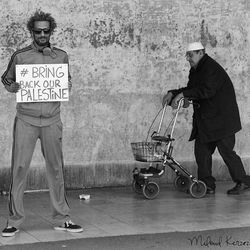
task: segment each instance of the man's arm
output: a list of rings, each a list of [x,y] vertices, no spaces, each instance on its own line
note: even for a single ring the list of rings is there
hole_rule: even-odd
[[[189,87],[189,83],[187,88],[183,89],[181,93],[178,93],[172,101],[172,107],[175,108],[178,106],[178,103],[181,98],[185,98],[194,100],[207,99],[208,99],[216,95],[217,92],[221,87],[224,81],[224,77],[226,73],[223,68],[218,67],[217,65],[211,64],[206,66],[206,69],[204,73],[203,78],[199,84],[198,82],[198,85],[194,87]]]
[[[7,91],[11,93],[15,93],[19,90],[20,86],[20,84],[15,81],[16,79],[15,72],[16,58],[13,54],[7,68],[7,69],[4,73],[1,78],[1,80],[5,87]]]
[[[71,79],[72,79],[69,68],[69,61],[67,53],[65,51],[65,54],[64,63],[68,64],[68,87],[70,92],[72,88],[72,84]]]
[[[162,104],[163,106],[168,105],[172,105],[172,102],[175,98],[177,96],[185,90],[187,88],[179,88],[181,89],[169,90],[166,95],[164,95],[162,102]]]
[[[213,67],[207,67],[205,74],[202,81],[198,86],[193,88],[189,88],[183,91],[183,95],[188,98],[196,100],[201,99],[207,99],[213,97],[221,87],[223,83],[223,77],[224,75],[222,71],[217,69]]]

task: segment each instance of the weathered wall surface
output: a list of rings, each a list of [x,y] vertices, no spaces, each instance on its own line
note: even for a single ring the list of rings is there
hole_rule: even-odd
[[[0,22],[0,73],[4,72],[11,55],[14,51],[31,43],[30,37],[25,25],[28,17],[38,8],[51,13],[57,21],[58,27],[52,39],[52,43],[68,52],[74,85],[69,103],[62,105],[62,118],[64,125],[64,154],[66,169],[66,184],[71,187],[128,184],[131,178],[131,170],[135,164],[129,142],[145,140],[151,123],[161,106],[161,97],[169,89],[186,85],[189,66],[185,59],[185,47],[188,42],[201,39],[209,54],[225,67],[234,83],[242,119],[243,130],[238,134],[236,148],[237,152],[243,157],[248,173],[250,168],[248,164],[250,137],[250,89],[249,85],[250,75],[250,25],[250,2],[246,0],[223,0],[219,1],[201,0],[95,0],[88,1],[74,0],[12,0],[6,1],[0,0]],[[15,114],[15,96],[10,94],[1,86],[0,121],[0,177],[3,186],[8,182],[11,151],[13,121]],[[177,160],[186,162],[190,170],[195,173],[195,166],[193,154],[193,143],[187,142],[191,127],[192,108],[181,111],[175,132],[174,156]],[[38,142],[32,162],[28,186],[32,188],[41,188],[46,185],[43,177],[44,165]],[[215,161],[215,175],[219,178],[229,178],[222,161]],[[169,108],[165,124],[166,126],[173,114]],[[172,180],[171,171],[167,171],[164,180]]]

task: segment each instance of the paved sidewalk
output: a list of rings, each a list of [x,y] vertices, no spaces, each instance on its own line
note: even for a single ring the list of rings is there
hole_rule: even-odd
[[[76,234],[55,231],[50,220],[50,204],[48,192],[32,193],[25,193],[24,200],[26,215],[26,220],[15,237],[4,237],[0,236],[0,246],[5,245],[40,242],[58,241],[81,238],[87,238],[109,236],[130,235],[164,233],[179,231],[192,231],[207,230],[221,228],[246,227],[250,225],[250,191],[240,196],[228,196],[225,191],[234,185],[232,182],[223,182],[217,184],[216,194],[207,196],[201,199],[195,199],[185,193],[174,190],[172,185],[168,186],[160,186],[161,190],[159,196],[154,200],[147,200],[142,196],[134,193],[130,187],[104,188],[86,189],[84,193],[90,194],[90,200],[87,201],[79,199],[79,195],[83,193],[83,190],[67,191],[68,200],[71,207],[72,217],[73,221],[83,226],[84,232]],[[7,196],[0,196],[0,223],[1,229],[5,228],[7,215]]]

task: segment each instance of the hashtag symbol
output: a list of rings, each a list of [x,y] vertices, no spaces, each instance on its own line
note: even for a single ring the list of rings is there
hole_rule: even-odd
[[[23,78],[27,73],[28,75],[28,70],[24,68],[20,73]]]

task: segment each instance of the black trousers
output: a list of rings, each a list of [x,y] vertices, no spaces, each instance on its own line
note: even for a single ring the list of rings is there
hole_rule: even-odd
[[[231,177],[234,182],[241,182],[246,184],[250,186],[250,176],[246,175],[241,159],[236,153],[233,149],[235,145],[235,134],[226,138],[217,141],[206,143],[202,143],[198,137],[195,141],[195,145],[194,150],[196,160],[198,167],[198,179],[205,182],[208,187],[214,188],[216,187],[215,183],[215,179],[212,175],[212,156],[217,146],[218,151],[222,158],[228,168]]]

